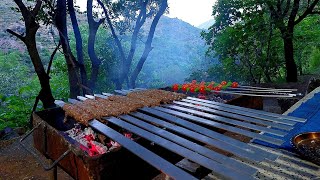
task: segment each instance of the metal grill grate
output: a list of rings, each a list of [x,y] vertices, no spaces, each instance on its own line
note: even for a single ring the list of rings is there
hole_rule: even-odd
[[[303,119],[280,115],[209,101],[196,98],[189,97],[180,101],[174,101],[173,104],[163,105],[159,107],[144,107],[135,112],[117,117],[104,117],[106,121],[146,139],[200,165],[213,172],[206,177],[238,179],[249,179],[260,178],[262,174],[269,172],[264,164],[276,164],[279,154],[252,145],[238,140],[215,131],[215,129],[219,129],[248,137],[254,139],[258,139],[276,145],[281,145],[283,141],[275,137],[270,137],[263,133],[268,133],[278,137],[283,137],[290,131],[297,122],[303,122],[307,120]],[[189,179],[194,178],[177,167],[172,165],[168,165],[168,162],[135,142],[129,140],[106,125],[96,120],[92,120],[89,124],[93,128],[116,141],[133,153],[163,172],[177,179]],[[106,98],[112,94],[106,93],[102,93],[102,95],[96,94],[94,96],[78,97],[81,101],[91,98],[99,97]],[[144,89],[133,89],[129,90],[115,91],[123,96],[130,92]],[[76,103],[79,101],[72,99],[68,101],[72,103]],[[215,150],[209,148],[213,146]]]

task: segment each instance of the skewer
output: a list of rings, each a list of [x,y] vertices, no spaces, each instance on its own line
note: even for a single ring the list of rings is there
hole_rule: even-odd
[[[233,92],[225,91],[219,91],[211,90],[211,92],[225,94],[240,95],[247,96],[262,97],[273,97],[277,98],[286,97],[294,97],[297,95],[293,94],[289,94],[283,95],[277,94],[271,95],[273,94],[258,94],[242,93]]]
[[[243,88],[239,87],[235,88],[229,87],[226,89],[231,90],[237,90],[248,91],[263,92],[281,92],[286,93],[293,92],[293,90],[279,89],[255,89]]]
[[[239,86],[239,88],[255,89],[268,90],[276,90],[291,91],[297,91],[297,89],[282,89],[268,88],[261,87],[247,86]]]
[[[242,93],[257,94],[268,94],[283,95],[287,95],[298,96],[302,96],[302,95],[301,93],[295,94],[290,93],[278,92],[270,92],[272,91],[268,92],[263,92],[257,91],[259,92],[249,91],[231,91],[229,92],[236,93]]]

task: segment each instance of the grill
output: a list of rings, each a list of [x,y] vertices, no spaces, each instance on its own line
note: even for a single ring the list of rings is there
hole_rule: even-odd
[[[250,143],[254,140],[258,140],[280,146],[283,142],[280,138],[285,136],[297,122],[305,122],[305,119],[298,118],[270,113],[191,97],[188,97],[179,101],[175,101],[171,104],[154,107],[144,107],[135,112],[117,117],[108,117],[102,118],[108,123],[103,123],[97,120],[90,121],[89,126],[122,145],[123,148],[98,156],[90,157],[80,148],[78,143],[66,136],[63,132],[72,127],[73,122],[63,123],[64,113],[62,109],[58,108],[33,113],[34,133],[34,143],[37,150],[52,160],[59,160],[58,165],[75,179],[123,179],[128,178],[151,179],[161,172],[175,179],[217,178],[222,179],[251,179],[260,178],[269,173],[280,174],[286,178],[291,176],[281,171],[275,171],[265,166],[267,164],[277,166],[280,154]],[[136,142],[129,139],[118,132],[119,129],[127,130],[140,137]],[[70,98],[69,102],[74,103],[91,98],[99,97],[106,98],[112,94],[105,93],[94,96],[78,97],[78,101]],[[195,171],[184,165],[182,159],[187,160],[199,168]],[[142,89],[117,91],[117,93],[125,95],[129,92]],[[238,140],[238,136],[245,137],[245,141]],[[314,175],[306,173],[305,176],[311,177]],[[227,136],[228,132],[234,136]]]

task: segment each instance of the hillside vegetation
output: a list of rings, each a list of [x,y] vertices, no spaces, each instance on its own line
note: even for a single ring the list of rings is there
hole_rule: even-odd
[[[24,32],[24,26],[21,15],[10,8],[16,5],[10,0],[4,0],[0,9],[0,79],[1,84],[0,89],[0,130],[7,126],[26,126],[34,101],[40,90],[38,79],[35,75],[33,67],[24,44],[19,40],[7,33],[5,29],[9,28],[20,33]],[[183,21],[162,16],[156,30],[154,39],[152,45],[153,48],[141,72],[138,77],[137,84],[138,87],[155,88],[163,87],[176,83],[182,83],[193,71],[204,68],[210,61],[205,55],[206,47],[205,42],[200,35],[201,30]],[[111,46],[113,40],[110,36],[109,29],[100,27],[98,32],[95,50],[97,54],[102,60],[102,65],[97,84],[96,92],[112,92],[114,87],[111,81],[113,70],[117,64],[118,58],[115,53],[115,47]],[[51,73],[51,87],[55,99],[67,98],[69,94],[68,89],[68,82],[67,71],[65,61],[62,53],[59,50],[53,62]],[[41,26],[37,36],[37,45],[43,62],[46,68],[52,52],[58,41],[58,36],[54,26]],[[137,62],[139,56],[142,52],[145,39],[151,22],[148,20],[143,29],[133,63]],[[80,22],[80,29],[84,43],[86,45],[88,38],[88,27],[85,14],[78,15]],[[75,50],[75,41],[70,21],[68,26],[70,40],[70,44]],[[84,44],[84,58],[87,66],[89,67],[89,59],[87,50],[87,46]],[[40,102],[37,109],[39,110],[43,107]],[[125,41],[130,38],[124,37],[121,41]]]

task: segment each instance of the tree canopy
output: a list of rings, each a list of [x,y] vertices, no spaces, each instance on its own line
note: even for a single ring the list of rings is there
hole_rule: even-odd
[[[279,78],[284,70],[286,73],[286,79],[288,82],[297,81],[297,71],[295,47],[294,43],[309,43],[309,41],[295,41],[296,37],[296,30],[301,22],[308,21],[313,21],[314,24],[319,24],[319,0],[310,1],[288,0],[279,0],[259,1],[247,0],[243,1],[237,0],[218,0],[213,7],[213,14],[215,17],[215,23],[210,27],[208,32],[203,32],[202,35],[210,47],[208,52],[213,52],[219,56],[223,64],[232,71],[236,69],[243,72],[249,76],[252,82],[260,82],[261,80],[269,82],[273,79]],[[303,63],[299,63],[299,68],[302,68]],[[311,32],[319,32],[318,28]],[[301,52],[296,49],[296,52]],[[310,40],[312,42],[316,41]]]

